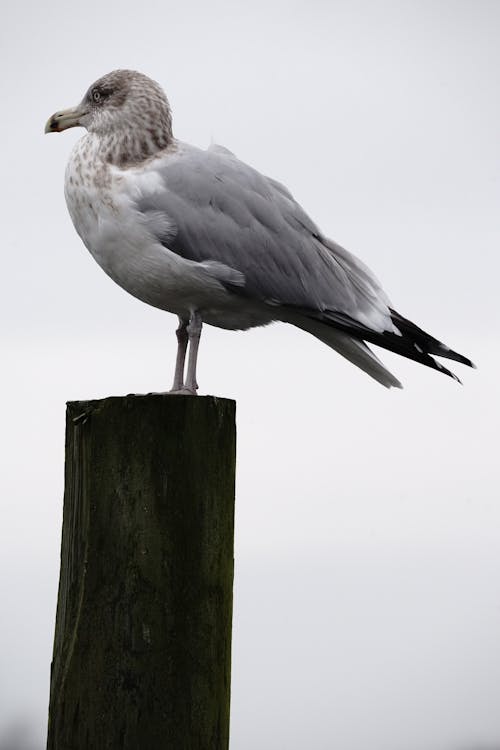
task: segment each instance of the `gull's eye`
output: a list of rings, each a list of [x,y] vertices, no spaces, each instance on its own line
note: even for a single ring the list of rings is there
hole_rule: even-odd
[[[101,101],[101,94],[99,90],[98,89],[94,89],[92,92],[92,97],[93,101],[97,103]]]

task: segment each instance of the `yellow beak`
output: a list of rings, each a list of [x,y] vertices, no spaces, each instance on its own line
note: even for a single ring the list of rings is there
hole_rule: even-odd
[[[81,117],[87,113],[80,104],[76,107],[57,112],[50,117],[45,126],[44,133],[56,132],[60,132],[69,128],[79,126]]]

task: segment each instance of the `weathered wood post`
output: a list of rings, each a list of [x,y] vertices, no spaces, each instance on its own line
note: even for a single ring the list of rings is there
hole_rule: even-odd
[[[56,750],[227,750],[229,741],[230,663],[232,607],[235,447],[235,402],[213,397],[172,396],[158,394],[69,403],[67,408],[65,489],[61,565],[51,682],[47,749]]]

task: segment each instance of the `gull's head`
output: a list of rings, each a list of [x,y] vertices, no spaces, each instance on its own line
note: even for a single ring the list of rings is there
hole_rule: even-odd
[[[103,137],[119,138],[128,140],[130,151],[134,156],[134,160],[141,154],[146,156],[167,146],[172,138],[171,114],[167,98],[161,87],[157,83],[141,73],[129,70],[116,70],[104,76],[91,85],[80,103],[75,107],[57,112],[48,119],[44,132],[60,132],[69,128],[80,126]]]

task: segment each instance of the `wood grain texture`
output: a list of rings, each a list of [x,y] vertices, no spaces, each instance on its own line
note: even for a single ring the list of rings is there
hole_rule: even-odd
[[[229,718],[234,519],[235,433],[235,403],[225,399],[158,394],[69,403],[67,407],[65,488],[60,580],[51,679],[48,750],[161,750],[227,750],[229,742]]]

